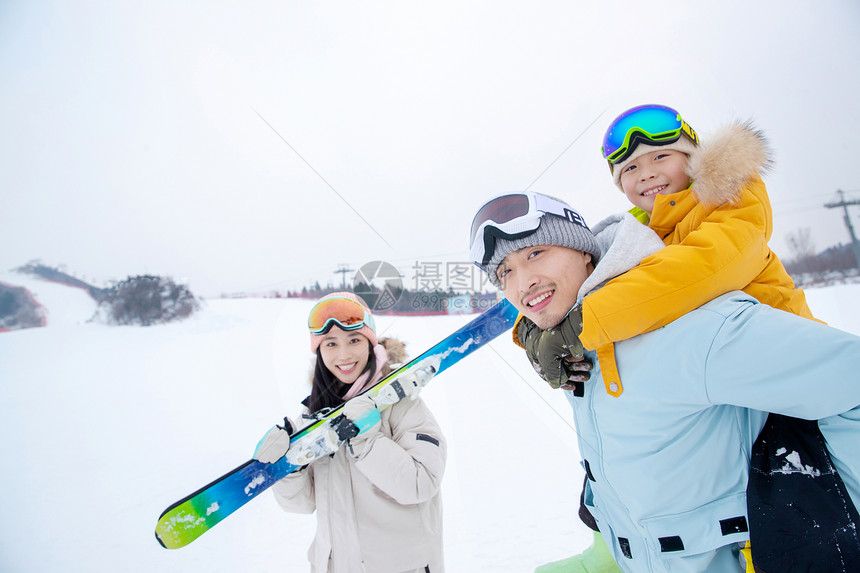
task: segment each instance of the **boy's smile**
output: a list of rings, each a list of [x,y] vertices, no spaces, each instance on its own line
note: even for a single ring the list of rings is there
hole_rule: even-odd
[[[655,151],[643,154],[625,166],[620,178],[622,189],[630,202],[650,214],[653,209],[655,195],[668,194],[676,193],[689,187],[690,179],[686,172],[688,158],[685,153],[673,150],[656,148]]]
[[[646,198],[651,197],[663,191],[668,188],[668,185],[659,185],[647,190],[640,193],[640,196]]]

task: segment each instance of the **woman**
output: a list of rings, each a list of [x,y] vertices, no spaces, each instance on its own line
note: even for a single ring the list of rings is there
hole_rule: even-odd
[[[381,412],[363,392],[392,370],[392,364],[406,360],[403,343],[394,339],[378,339],[373,318],[362,298],[344,291],[324,296],[312,309],[308,320],[312,351],[316,354],[311,393],[304,401],[304,415],[344,405],[343,415],[352,420],[376,419],[374,423],[331,456],[321,458],[272,486],[277,500],[286,511],[300,513],[317,512],[317,532],[308,554],[312,573],[361,573],[443,572],[442,519],[440,488],[446,460],[446,443],[439,426],[417,392]],[[296,427],[286,418],[284,427],[274,426],[261,440],[254,457],[270,464],[287,453],[290,432]]]

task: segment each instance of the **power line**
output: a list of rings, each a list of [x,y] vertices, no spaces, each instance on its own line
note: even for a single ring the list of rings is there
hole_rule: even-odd
[[[575,428],[566,417],[562,416],[519,372],[500,352],[491,345],[487,345],[508,367],[517,377],[549,407],[551,411],[555,413],[565,424],[575,430]]]
[[[524,189],[527,191],[553,166],[578,140],[588,131],[607,110],[608,108],[602,111],[595,117],[593,121],[586,126],[565,148],[554,160],[550,162],[548,166]]]
[[[252,107],[254,112],[293,152],[301,161],[305,163],[310,170],[333,192],[348,207],[366,224],[368,228],[376,234],[391,250],[397,252],[392,245],[363,217],[359,211],[348,202],[322,175],[319,171],[318,171],[276,130],[274,126],[265,119],[257,110]]]

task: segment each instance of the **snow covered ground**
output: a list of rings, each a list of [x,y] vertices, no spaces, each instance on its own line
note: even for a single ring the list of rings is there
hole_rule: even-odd
[[[169,551],[159,546],[152,531],[162,509],[249,458],[259,437],[286,413],[292,415],[306,393],[310,359],[304,321],[311,302],[298,300],[210,300],[198,315],[182,323],[150,327],[110,327],[88,322],[96,305],[84,291],[12,273],[0,273],[0,281],[26,286],[47,309],[48,326],[0,334],[0,425],[4,470],[0,479],[0,570],[11,573],[39,571],[281,572],[307,570],[306,552],[315,528],[315,517],[283,513],[268,493],[252,502],[186,548]],[[444,487],[446,562],[450,573],[531,571],[538,564],[576,553],[590,544],[591,534],[575,515],[583,476],[566,401],[536,378],[522,353],[504,336],[441,375],[423,393],[449,438],[450,452]],[[816,316],[843,330],[860,334],[860,284],[806,291]],[[465,316],[415,318],[379,317],[380,330],[404,340],[415,355],[470,319]]]

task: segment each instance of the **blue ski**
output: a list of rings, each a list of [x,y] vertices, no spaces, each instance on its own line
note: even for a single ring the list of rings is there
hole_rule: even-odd
[[[196,539],[282,478],[321,457],[336,451],[345,440],[364,430],[361,419],[354,424],[342,417],[342,408],[338,408],[298,431],[291,438],[291,446],[286,456],[275,463],[268,464],[250,460],[195,492],[171,505],[160,516],[154,532],[160,544],[169,549],[183,547]],[[432,378],[512,327],[518,314],[515,308],[506,301],[502,300],[470,322],[365,391],[382,411],[405,395],[400,385],[408,377],[424,386]]]

